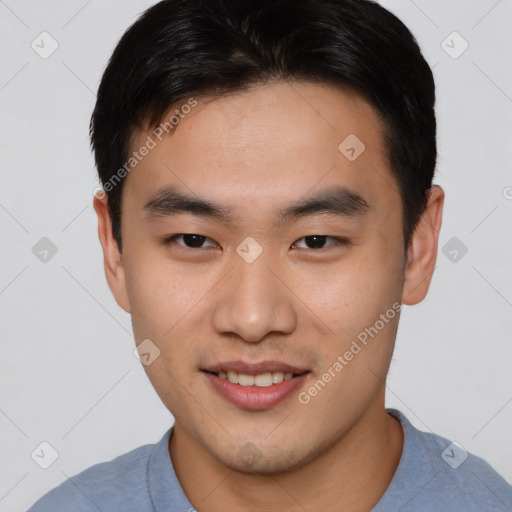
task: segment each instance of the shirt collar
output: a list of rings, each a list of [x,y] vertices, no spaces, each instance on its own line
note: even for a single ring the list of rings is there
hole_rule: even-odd
[[[164,435],[155,447],[149,461],[148,468],[148,477],[149,493],[153,507],[156,512],[168,512],[172,503],[172,510],[176,510],[184,512],[190,512],[194,510],[187,498],[181,486],[174,470],[168,449],[170,437],[173,435],[174,425]]]
[[[399,420],[404,431],[404,441],[402,453],[399,463],[391,482],[376,506],[372,510],[372,512],[383,512],[401,509],[407,503],[415,498],[434,478],[436,474],[435,467],[424,439],[421,434],[400,411],[393,409],[386,409],[387,413]]]

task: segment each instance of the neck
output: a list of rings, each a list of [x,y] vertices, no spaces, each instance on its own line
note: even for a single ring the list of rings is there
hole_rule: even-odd
[[[354,425],[335,445],[312,461],[292,471],[265,475],[241,473],[231,470],[217,461],[191,438],[177,422],[168,448],[176,474],[184,491],[192,505],[199,511],[218,512],[228,510],[244,512],[274,511],[297,512],[327,510],[350,510],[354,512],[368,512],[375,506],[390,484],[400,459],[403,446],[403,431],[400,422],[386,413],[382,398],[380,407],[369,408]]]

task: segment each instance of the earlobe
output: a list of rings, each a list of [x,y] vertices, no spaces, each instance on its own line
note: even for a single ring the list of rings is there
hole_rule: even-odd
[[[413,235],[408,251],[408,258],[402,297],[402,302],[407,305],[413,305],[423,301],[428,291],[436,263],[439,237],[442,221],[442,215],[444,200],[444,191],[440,186],[434,185],[429,191],[429,199],[427,207],[420,220]]]
[[[117,242],[113,236],[112,227],[112,222],[108,206],[108,197],[106,194],[101,198],[94,196],[93,202],[93,206],[98,218],[98,235],[103,250],[105,275],[110,289],[118,305],[127,312],[130,313],[130,308],[126,286],[125,270],[122,257]]]

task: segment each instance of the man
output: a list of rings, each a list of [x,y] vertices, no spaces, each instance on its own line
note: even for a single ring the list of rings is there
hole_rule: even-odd
[[[157,445],[147,445],[80,473],[46,495],[31,508],[33,512],[84,510],[125,511],[399,511],[512,511],[512,487],[485,462],[444,438],[416,430],[399,410],[385,410],[385,381],[393,350],[402,304],[415,305],[426,297],[435,264],[444,197],[444,190],[432,183],[436,162],[435,94],[432,74],[410,32],[397,18],[370,0],[166,0],[149,9],[122,37],[103,76],[91,125],[91,138],[103,190],[94,197],[107,280],[119,305],[131,314],[136,343],[150,381],[176,421]]]

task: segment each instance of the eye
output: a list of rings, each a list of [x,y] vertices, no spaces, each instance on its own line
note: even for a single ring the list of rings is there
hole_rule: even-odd
[[[218,246],[215,242],[209,238],[198,234],[177,234],[166,238],[164,241],[165,246],[173,244],[190,249],[198,249]],[[300,239],[291,246],[303,249],[311,249],[315,250],[327,248],[331,246],[338,246],[349,245],[347,240],[336,237],[324,235],[310,235]],[[301,242],[306,244],[305,248],[298,246]]]
[[[348,245],[349,242],[347,240],[336,237],[324,235],[311,235],[302,238],[295,242],[292,247],[297,245],[300,241],[304,241],[307,247],[300,247],[298,248],[313,249],[322,249],[331,246],[341,246]],[[330,240],[332,242],[326,246],[326,242]]]
[[[212,240],[204,236],[196,234],[177,234],[172,236],[165,239],[164,242],[165,245],[169,245],[173,243],[180,246],[187,248],[194,249],[206,247],[214,247],[217,245]],[[212,243],[209,245],[202,245],[207,241]]]

